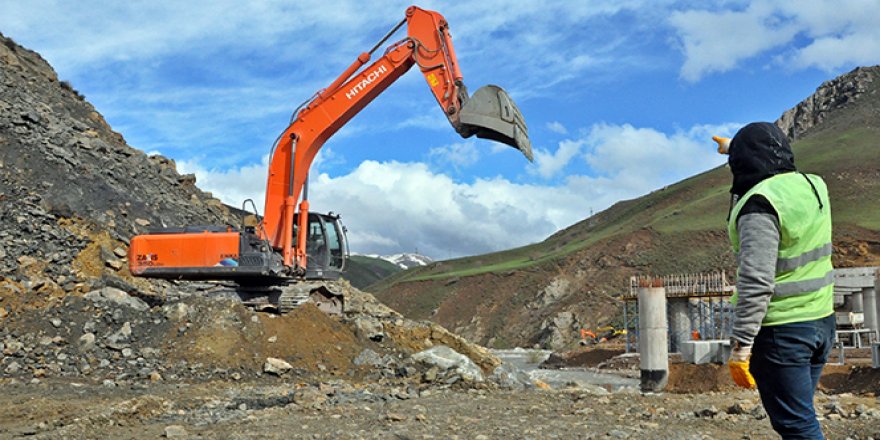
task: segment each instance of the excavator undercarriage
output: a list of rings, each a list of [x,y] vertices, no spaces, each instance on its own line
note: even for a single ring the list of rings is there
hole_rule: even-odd
[[[309,281],[286,280],[275,284],[264,284],[230,283],[218,286],[212,293],[236,297],[244,304],[260,311],[273,311],[279,313],[286,313],[307,302],[311,302],[328,315],[342,316],[345,310],[345,289],[336,281],[317,280]]]

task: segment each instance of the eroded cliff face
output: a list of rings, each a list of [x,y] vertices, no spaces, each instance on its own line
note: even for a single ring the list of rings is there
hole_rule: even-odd
[[[815,127],[826,121],[828,117],[837,111],[853,105],[866,93],[876,93],[880,76],[880,65],[870,67],[859,67],[846,74],[825,82],[817,88],[816,92],[785,113],[775,122],[789,137],[793,141],[801,138]]]
[[[54,294],[90,289],[100,279],[128,278],[125,259],[129,237],[155,227],[189,224],[227,224],[235,221],[221,202],[196,188],[194,175],[178,175],[173,161],[160,156],[149,156],[127,145],[123,137],[112,130],[101,115],[69,83],[59,80],[55,71],[41,56],[0,35],[0,286]]]

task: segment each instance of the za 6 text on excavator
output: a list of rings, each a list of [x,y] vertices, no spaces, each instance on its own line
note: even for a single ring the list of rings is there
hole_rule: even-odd
[[[238,229],[226,226],[191,226],[161,229],[133,237],[130,244],[129,265],[134,276],[187,280],[213,280],[232,283],[234,292],[247,304],[272,306],[284,312],[310,299],[328,313],[343,313],[343,298],[332,286],[344,270],[348,252],[345,232],[338,215],[310,213],[308,199],[308,173],[315,156],[329,138],[413,66],[418,66],[435,98],[454,129],[463,137],[475,136],[500,142],[518,149],[531,161],[532,155],[526,124],[518,108],[504,90],[494,85],[484,86],[469,96],[457,61],[447,23],[441,14],[412,6],[406,10],[405,17],[370,51],[361,54],[339,77],[296,109],[289,124],[273,146],[270,159],[263,216],[257,224]],[[365,69],[373,53],[406,24],[407,36],[387,47],[383,55]]]

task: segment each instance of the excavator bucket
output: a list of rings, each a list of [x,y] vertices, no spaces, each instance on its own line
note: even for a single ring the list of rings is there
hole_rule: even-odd
[[[533,158],[528,132],[523,116],[506,91],[496,85],[488,85],[480,88],[469,98],[460,111],[460,124],[458,131],[464,137],[475,135],[480,138],[495,140],[513,147],[520,151],[532,162]]]

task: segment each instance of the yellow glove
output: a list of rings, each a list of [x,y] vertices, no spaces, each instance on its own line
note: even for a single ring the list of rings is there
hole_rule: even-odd
[[[732,379],[738,386],[749,389],[754,389],[756,385],[753,377],[749,370],[750,365],[749,361],[751,350],[751,346],[740,347],[738,343],[734,343],[734,347],[731,354],[728,364]]]
[[[718,145],[718,150],[717,148],[718,153],[723,154],[729,154],[729,148],[731,140],[732,139],[724,137],[716,136],[711,137]]]

